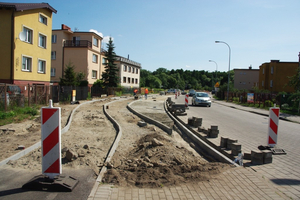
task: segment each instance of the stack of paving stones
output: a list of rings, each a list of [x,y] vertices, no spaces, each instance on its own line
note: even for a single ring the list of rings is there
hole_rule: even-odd
[[[234,140],[229,138],[221,137],[220,146],[222,148],[226,148],[227,150],[231,150],[231,154],[234,156],[236,156],[240,153],[242,153],[241,146],[242,145],[238,143],[237,144],[238,140]]]
[[[196,128],[198,128],[198,131],[200,126],[201,128],[202,124],[202,118],[192,117],[193,118],[188,118],[188,125],[192,126]]]
[[[209,138],[217,138],[219,133],[218,126],[213,125],[212,124],[210,129],[208,129],[208,133],[207,133]]]
[[[263,164],[272,163],[272,151],[268,150],[252,150],[251,153],[251,163],[254,164],[259,165]]]

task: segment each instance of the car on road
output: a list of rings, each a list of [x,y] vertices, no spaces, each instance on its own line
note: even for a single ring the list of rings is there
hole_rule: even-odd
[[[211,107],[211,99],[207,93],[203,92],[197,92],[193,95],[192,100],[192,105],[196,105],[197,107],[197,105],[202,106]]]
[[[193,96],[196,92],[194,89],[190,89],[189,92],[189,96]]]
[[[175,89],[170,89],[166,92],[169,93],[175,93]]]

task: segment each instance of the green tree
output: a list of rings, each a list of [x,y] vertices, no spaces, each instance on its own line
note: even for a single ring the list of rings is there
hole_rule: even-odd
[[[160,87],[162,83],[160,80],[160,79],[153,75],[151,75],[147,77],[146,80],[146,86],[149,86],[151,88],[160,88]]]
[[[103,65],[105,65],[105,69],[103,73],[102,74],[102,79],[105,87],[117,87],[119,82],[118,71],[118,69],[115,63],[116,59],[116,55],[114,51],[114,47],[115,49],[111,36],[107,45],[107,50],[105,54],[106,60],[107,62]]]
[[[69,62],[66,66],[65,70],[64,71],[64,77],[60,79],[59,85],[66,86],[74,86],[78,85],[78,83],[76,77],[75,67],[72,62]]]
[[[294,75],[290,77],[288,77],[289,79],[288,85],[294,88],[296,92],[297,91],[300,92],[300,67],[298,67],[296,71],[295,75]]]

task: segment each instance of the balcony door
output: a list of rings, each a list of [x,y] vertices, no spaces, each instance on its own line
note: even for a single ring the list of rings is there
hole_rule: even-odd
[[[76,46],[80,46],[80,36],[75,36],[77,37],[73,37],[73,45]]]

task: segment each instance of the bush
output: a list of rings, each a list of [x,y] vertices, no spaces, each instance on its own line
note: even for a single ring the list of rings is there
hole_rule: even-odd
[[[274,105],[272,101],[268,100],[266,101],[265,102],[265,107],[273,107]]]

